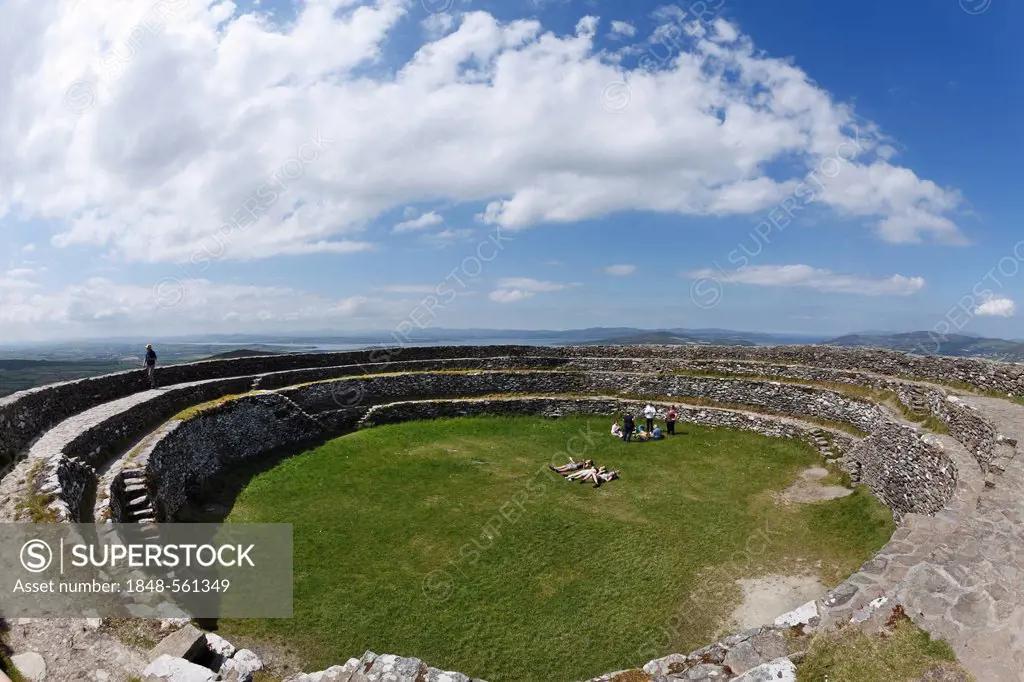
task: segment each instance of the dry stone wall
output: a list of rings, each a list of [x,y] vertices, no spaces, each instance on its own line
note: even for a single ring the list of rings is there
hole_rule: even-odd
[[[158,519],[171,519],[200,483],[233,463],[285,446],[315,438],[323,432],[322,426],[313,418],[299,410],[289,401],[276,394],[254,394],[223,403],[172,427],[150,453],[146,465],[150,484],[155,490],[155,509]]]
[[[926,355],[916,355],[881,349],[806,345],[794,346],[644,346],[640,354],[635,346],[576,346],[554,349],[549,354],[559,354],[569,357],[628,357],[673,358],[691,360],[732,360],[807,365],[846,370],[864,371],[898,377],[915,378],[943,383],[959,383],[975,387],[981,390],[1024,397],[1024,365],[994,362],[981,359]]]
[[[273,393],[242,397],[175,425],[154,446],[151,453],[140,465],[146,470],[159,520],[171,520],[191,495],[197,492],[202,482],[238,461],[264,453],[281,446],[310,440],[330,433],[318,420],[302,412],[291,402]],[[552,398],[451,399],[395,402],[361,409],[361,425],[370,426],[446,417],[493,415],[522,415],[556,417],[571,415],[617,415],[627,409],[638,413],[644,404],[612,398]],[[679,410],[680,422],[753,431],[769,437],[799,439],[817,448],[816,428],[793,421],[726,410],[682,406]],[[842,433],[832,433],[827,454],[832,456],[852,449],[855,439]],[[284,426],[272,439],[264,433],[270,408]],[[112,490],[112,509],[122,509],[123,501],[115,499],[124,492],[122,480]],[[246,442],[246,436],[258,436],[261,440]],[[121,519],[115,511],[115,522]]]
[[[868,385],[894,392],[907,406],[924,399],[928,409],[948,423],[952,434],[965,443],[984,468],[991,458],[996,438],[995,430],[968,407],[947,399],[946,392],[864,372],[772,363],[713,359],[687,363],[679,358],[647,359],[526,355],[519,357],[474,357],[418,360],[280,371],[255,377],[268,386],[321,376],[345,376],[368,371],[404,370],[410,373],[322,382],[280,390],[280,394],[308,412],[317,413],[324,431],[343,431],[356,425],[361,416],[360,407],[398,400],[513,394],[602,394],[671,396],[749,405],[764,410],[847,423],[866,432],[876,432],[886,418],[884,410],[873,404],[816,387],[745,379],[663,373],[683,369],[715,374],[733,374]],[[57,494],[59,518],[81,519],[76,488],[89,487],[96,475],[85,468],[101,464],[117,442],[139,437],[157,421],[188,405],[246,389],[253,385],[253,377],[235,377],[172,388],[87,429],[62,448],[63,458],[48,459],[42,476],[46,491]],[[848,468],[900,514],[913,510],[937,509],[950,487],[950,471],[936,455],[908,459],[895,469],[884,464],[892,459],[878,454],[883,438],[879,436],[862,445],[847,462]],[[889,433],[902,450],[919,447],[914,434],[901,427]],[[522,371],[523,367],[559,368],[570,371]],[[533,353],[577,350],[528,348]],[[462,372],[432,373],[426,370],[459,368]],[[663,371],[659,374],[622,374],[629,371]],[[73,486],[65,493],[62,479]],[[53,475],[63,465],[64,476]],[[337,409],[351,401],[354,407]],[[465,347],[445,350],[466,352]]]
[[[275,372],[334,367],[345,365],[367,366],[384,362],[497,357],[519,358],[533,356],[552,358],[650,358],[653,367],[658,359],[694,362],[728,360],[808,365],[924,379],[941,382],[958,382],[1007,395],[1024,396],[1024,366],[973,359],[912,355],[884,350],[819,346],[588,346],[547,347],[526,346],[449,346],[445,347],[397,347],[335,353],[316,353],[215,360],[157,368],[156,376],[161,386],[209,379],[258,375]],[[73,415],[103,403],[130,395],[147,388],[142,370],[129,371],[35,388],[0,399],[0,467],[5,466],[47,429]]]
[[[724,404],[737,403],[781,413],[794,414],[845,423],[868,432],[880,421],[887,418],[883,409],[869,402],[851,399],[839,393],[814,387],[771,382],[678,375],[647,375],[612,372],[499,372],[470,373],[414,373],[395,376],[375,376],[332,381],[280,390],[306,412],[315,413],[337,408],[339,395],[359,395],[363,404],[376,404],[393,401],[449,397],[453,398],[502,394],[531,395],[553,394],[584,395],[603,394],[689,398],[699,398]]]
[[[245,391],[251,382],[244,378],[206,381],[168,389],[155,395],[152,399],[134,404],[121,411],[113,411],[109,417],[84,428],[75,436],[61,445],[60,450],[45,459],[37,475],[36,489],[39,493],[52,495],[55,499],[51,509],[61,521],[80,522],[88,518],[88,511],[82,504],[91,501],[82,491],[95,489],[98,467],[103,464],[114,454],[141,438],[167,419],[188,407],[229,394]]]
[[[153,449],[146,463],[148,477],[155,488],[157,514],[160,519],[172,518],[201,480],[220,471],[229,462],[302,440],[309,440],[358,423],[363,411],[365,424],[452,414],[577,412],[583,408],[605,414],[622,407],[639,410],[641,405],[612,397],[604,401],[563,399],[461,400],[498,394],[535,395],[593,395],[612,390],[626,395],[695,395],[719,401],[761,406],[789,414],[853,424],[872,435],[850,448],[844,465],[899,516],[909,512],[932,513],[942,506],[955,489],[956,470],[946,454],[925,442],[917,431],[892,421],[880,407],[814,387],[745,380],[723,380],[703,377],[638,375],[616,373],[508,372],[416,373],[334,381],[244,397],[176,425]],[[754,423],[727,411],[682,407],[681,420],[732,426]],[[339,411],[322,409],[335,404],[338,385],[358,384],[365,407]],[[757,430],[770,435],[795,435],[768,418]]]
[[[957,475],[956,466],[944,452],[928,444],[919,433],[897,424],[889,422],[880,425],[866,438],[855,445],[845,458],[844,464],[854,475],[855,479],[866,485],[885,505],[892,509],[897,520],[905,513],[933,513],[943,508],[956,489]]]

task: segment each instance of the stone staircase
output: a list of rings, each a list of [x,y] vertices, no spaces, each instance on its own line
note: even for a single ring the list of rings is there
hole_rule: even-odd
[[[827,461],[834,461],[842,456],[842,452],[837,448],[832,439],[830,434],[823,429],[819,428],[813,428],[809,433],[815,447]]]
[[[905,403],[910,409],[914,415],[921,416],[930,414],[931,412],[927,399],[922,390],[916,386],[910,384],[906,386]]]
[[[133,469],[122,472],[121,476],[124,481],[123,499],[125,500],[122,510],[122,523],[156,523],[156,515],[145,480],[145,471],[138,469]]]

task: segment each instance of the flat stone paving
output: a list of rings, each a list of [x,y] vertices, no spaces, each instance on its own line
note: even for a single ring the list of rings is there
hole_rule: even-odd
[[[836,615],[846,616],[882,595],[902,603],[908,615],[924,630],[949,642],[963,665],[975,676],[978,682],[1024,682],[1024,534],[1019,523],[1024,515],[1024,459],[1015,456],[1002,475],[994,477],[995,487],[989,488],[974,459],[959,443],[947,436],[936,436],[959,469],[958,488],[948,506],[933,517],[908,513],[888,544],[856,574],[846,582],[861,586],[856,597]],[[1002,435],[1024,441],[1024,406],[999,399],[963,396],[963,401],[977,407]]]

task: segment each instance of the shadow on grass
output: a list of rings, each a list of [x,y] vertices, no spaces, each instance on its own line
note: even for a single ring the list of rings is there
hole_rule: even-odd
[[[204,480],[198,489],[190,495],[186,503],[175,516],[173,523],[222,523],[231,511],[238,497],[254,477],[271,470],[284,461],[292,457],[316,448],[332,440],[353,433],[353,428],[324,434],[249,458],[229,463],[229,467]]]
[[[232,510],[238,497],[253,478],[274,468],[287,459],[318,447],[336,438],[353,433],[353,428],[321,434],[315,438],[306,440],[275,449],[254,457],[234,462],[227,468],[204,480],[198,489],[194,492],[172,521],[176,523],[223,523]],[[202,629],[213,632],[217,631],[219,618],[197,618],[192,621]]]

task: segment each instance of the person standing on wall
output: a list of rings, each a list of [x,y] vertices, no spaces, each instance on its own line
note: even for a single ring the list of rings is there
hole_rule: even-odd
[[[677,420],[678,413],[675,405],[671,405],[666,415],[667,435],[675,435],[675,424]]]
[[[152,389],[156,389],[155,374],[155,365],[157,360],[157,356],[151,344],[147,344],[144,364],[148,380]]]
[[[656,410],[651,404],[647,404],[644,410],[644,415],[646,419],[646,431],[649,433],[653,432],[654,424],[653,424],[656,414]]]

